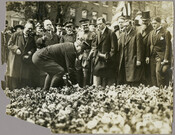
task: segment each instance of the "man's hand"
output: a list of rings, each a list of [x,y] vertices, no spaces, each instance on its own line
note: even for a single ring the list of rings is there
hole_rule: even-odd
[[[28,59],[29,57],[29,55],[24,55],[23,57],[24,59]]]
[[[78,83],[72,86],[75,88],[79,88],[80,87]]]
[[[98,52],[98,56],[106,60],[110,57],[106,54],[108,53],[105,54]]]
[[[30,51],[28,51],[28,55],[31,55],[33,53]]]
[[[149,57],[146,57],[146,64],[149,64]]]
[[[136,61],[136,66],[140,66],[141,65],[141,61]]]
[[[19,49],[17,49],[16,52],[17,55],[21,55],[21,50]]]
[[[163,62],[160,63],[163,65],[169,63],[167,62],[169,61],[164,59]]]
[[[45,34],[42,36],[42,40],[46,40],[47,38],[47,36]]]

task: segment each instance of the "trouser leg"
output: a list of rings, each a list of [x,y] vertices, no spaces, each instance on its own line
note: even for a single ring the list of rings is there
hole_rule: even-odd
[[[98,86],[98,85],[102,85],[101,82],[101,80],[102,82],[101,77],[95,76],[93,76],[93,85]]]
[[[46,75],[48,76],[46,76],[44,85],[43,90],[49,90],[52,79],[53,76],[48,74]]]
[[[113,83],[114,85],[116,81],[114,76],[111,75],[111,77],[108,77],[102,78],[102,86],[105,87],[108,85],[109,86],[113,85]]]
[[[57,68],[59,69],[58,73],[53,76],[52,79],[50,86],[53,87],[58,87],[59,81],[63,80],[62,79],[62,77],[64,74],[65,73],[63,68],[61,66]]]
[[[157,58],[156,67],[156,71],[157,85],[160,86],[164,86],[165,84],[166,79],[165,81],[165,75],[161,73],[161,59],[159,58]]]
[[[90,85],[90,74],[89,69],[83,69],[83,86]]]
[[[154,57],[151,57],[150,60],[150,69],[151,73],[150,71],[151,75],[151,81],[153,86],[157,86],[156,72],[156,61]]]

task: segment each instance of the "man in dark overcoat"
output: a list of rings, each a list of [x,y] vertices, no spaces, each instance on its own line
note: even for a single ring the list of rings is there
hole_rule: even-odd
[[[143,53],[145,60],[146,61],[143,61],[144,66],[144,70],[145,72],[143,78],[143,83],[146,85],[151,85],[151,81],[150,66],[149,58],[150,54],[150,44],[151,46],[150,38],[150,34],[153,29],[152,25],[151,24],[150,11],[146,11],[142,12],[142,18],[141,16],[142,22],[142,26],[140,27],[142,27],[140,32],[141,32],[143,40],[143,46],[145,51],[143,52],[144,54]]]
[[[41,70],[42,70],[47,73],[47,75],[45,79],[45,82],[43,90],[47,90],[51,87],[59,87],[58,84],[59,81],[62,80],[62,79],[65,74],[68,74],[72,83],[75,84],[77,83],[76,74],[76,70],[75,66],[76,60],[77,60],[79,55],[86,49],[87,45],[87,44],[84,43],[77,40],[76,42],[72,43],[71,42],[61,43],[49,46],[36,51],[32,58],[33,63]]]
[[[95,42],[94,45],[94,53],[95,54],[93,73],[93,84],[96,86],[100,85],[105,87],[107,85],[111,85],[115,83],[116,81],[116,70],[117,64],[116,57],[118,44],[116,35],[113,31],[106,27],[105,20],[103,17],[101,17],[97,19],[97,26],[99,30],[97,33],[97,37]]]
[[[143,60],[144,62],[143,55],[143,43],[141,34],[139,33],[132,27],[131,22],[129,18],[126,18],[124,25],[125,29],[125,32],[123,32],[120,38],[119,49],[120,56],[119,61],[119,77],[118,75],[119,80],[119,84],[124,84],[137,85],[140,83],[143,73]]]
[[[151,37],[150,38],[151,42],[150,51],[150,59],[151,71],[151,75],[152,85],[159,86],[161,86],[168,85],[169,81],[170,77],[169,79],[168,73],[170,69],[171,61],[171,49],[172,51],[171,42],[171,36],[170,32],[166,30],[161,27],[161,18],[159,17],[157,17],[153,19],[152,24],[154,29],[151,33]]]
[[[29,20],[25,25],[24,30],[19,32],[14,33],[10,39],[8,45],[9,53],[8,62],[7,77],[8,75],[11,79],[10,80],[10,89],[21,88],[21,87],[30,86],[31,84],[31,79],[30,75],[32,63],[31,60],[32,54],[35,52],[36,48],[34,37],[31,34],[34,28],[34,24],[32,20]]]

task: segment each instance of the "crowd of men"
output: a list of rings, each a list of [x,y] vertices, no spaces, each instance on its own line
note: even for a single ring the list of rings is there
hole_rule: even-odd
[[[132,19],[128,16],[122,16],[118,17],[116,25],[110,26],[103,17],[100,17],[96,20],[82,19],[79,21],[81,25],[80,27],[75,27],[73,22],[69,21],[64,24],[58,23],[54,26],[49,19],[43,21],[43,23],[36,23],[31,19],[28,20],[24,26],[17,25],[14,34],[7,28],[2,34],[2,39],[3,62],[7,62],[6,83],[6,87],[12,90],[16,88],[28,87],[42,87],[45,91],[51,87],[61,87],[65,85],[71,86],[77,84],[81,87],[89,85],[102,86],[128,84],[133,86],[137,86],[141,83],[146,85],[155,86],[164,86],[169,84],[172,80],[172,69],[173,65],[172,48],[172,33],[170,33],[169,28],[172,24],[169,24],[162,21],[160,17],[150,18],[150,11],[141,12],[141,24],[138,24],[140,20]]]

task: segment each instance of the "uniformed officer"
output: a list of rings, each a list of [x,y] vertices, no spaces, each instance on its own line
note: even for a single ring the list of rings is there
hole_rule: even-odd
[[[92,84],[91,67],[91,61],[88,56],[89,56],[90,51],[92,44],[95,40],[96,33],[95,35],[95,33],[90,31],[89,28],[89,19],[82,19],[79,21],[81,24],[81,32],[80,30],[77,34],[77,39],[85,42],[89,45],[89,48],[83,51],[85,52],[82,55],[81,62],[83,69],[82,68],[83,74],[83,78],[80,80],[83,80],[83,86],[90,85]]]
[[[69,42],[73,42],[71,43],[75,42],[76,38],[76,34],[74,33],[73,28],[74,27],[72,22],[70,21],[69,21],[65,23],[66,34],[61,37],[60,42],[60,43]]]

